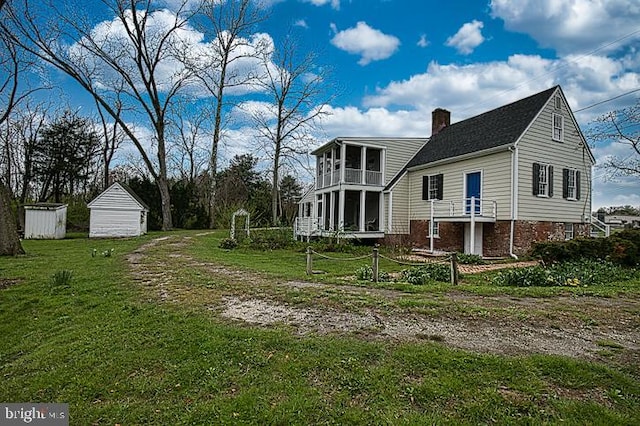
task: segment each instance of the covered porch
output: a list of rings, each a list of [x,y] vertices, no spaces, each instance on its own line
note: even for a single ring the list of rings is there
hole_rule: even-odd
[[[338,235],[342,238],[384,238],[383,211],[383,197],[381,191],[353,190],[342,189],[338,191],[330,191],[316,195],[315,210],[316,215],[312,217],[298,217],[294,225],[296,235],[307,236],[334,236]]]

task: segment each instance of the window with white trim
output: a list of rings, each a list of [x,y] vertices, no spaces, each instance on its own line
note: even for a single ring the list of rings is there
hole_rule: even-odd
[[[553,130],[552,138],[553,140],[562,142],[564,139],[564,118],[561,114],[552,114]]]
[[[437,199],[438,197],[438,184],[437,179],[436,179],[432,177],[429,181],[429,199]]]
[[[439,174],[437,175],[423,176],[422,189],[422,200],[443,200],[443,174]]]
[[[433,236],[435,238],[439,238],[439,222],[434,220],[430,222],[430,227],[429,232],[431,233],[427,236],[429,237]]]
[[[533,195],[540,197],[553,197],[553,166],[547,164],[533,163],[533,175],[532,179]]]
[[[563,198],[570,200],[578,200],[580,197],[579,189],[580,181],[580,174],[578,170],[572,169],[563,169]]]
[[[574,237],[574,224],[572,223],[566,223],[564,224],[565,236],[565,240],[572,240]]]

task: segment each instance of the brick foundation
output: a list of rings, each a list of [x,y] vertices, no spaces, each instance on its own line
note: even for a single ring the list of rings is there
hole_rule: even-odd
[[[516,255],[521,256],[527,253],[535,242],[556,241],[561,241],[565,239],[565,224],[558,222],[516,221],[514,225],[514,243],[513,250]],[[483,256],[488,257],[509,257],[511,221],[499,221],[494,223],[478,223],[477,226],[483,226]],[[458,222],[440,222],[439,237],[434,239],[434,250],[464,252],[464,223]],[[429,248],[430,242],[428,235],[429,221],[425,220],[411,220],[410,225],[410,233],[405,240],[414,247]],[[574,226],[574,238],[589,236],[589,224],[577,223]]]
[[[460,252],[464,250],[464,226],[462,223],[448,222],[440,222],[439,227],[439,237],[434,238],[434,249],[445,251],[456,251]],[[414,247],[430,248],[429,227],[429,221],[417,220],[410,221],[410,239]]]

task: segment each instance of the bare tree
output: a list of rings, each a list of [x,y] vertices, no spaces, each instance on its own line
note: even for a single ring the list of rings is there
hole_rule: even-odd
[[[595,143],[610,142],[621,144],[627,146],[629,150],[627,154],[623,156],[612,156],[607,158],[602,166],[610,173],[612,177],[619,176],[631,176],[640,177],[640,100],[637,100],[635,104],[627,108],[612,111],[601,116],[593,122],[590,130],[586,136]]]
[[[23,206],[33,195],[35,191],[34,184],[34,153],[38,140],[38,135],[47,121],[50,108],[49,104],[42,102],[37,103],[27,99],[10,117],[4,124],[0,137],[1,143],[5,148],[5,156],[10,163],[5,172],[5,180],[17,198],[18,206],[18,221],[21,227],[24,228],[23,217]]]
[[[211,114],[211,109],[206,106],[201,108],[195,106],[189,102],[179,102],[174,105],[174,110],[172,114],[173,122],[171,137],[173,141],[169,158],[174,170],[179,171],[182,178],[187,180],[191,183],[195,182],[196,178],[204,171],[208,162],[207,153],[207,149],[203,147],[204,141],[210,132],[210,130],[207,125],[210,120]]]
[[[117,119],[112,122],[109,122],[99,102],[95,101],[102,130],[102,138],[103,140],[101,148],[102,178],[102,188],[105,189],[110,185],[110,166],[116,152],[119,147],[125,138],[124,132],[120,127]],[[116,102],[114,106],[114,111],[119,118],[122,114],[122,102]]]
[[[80,85],[120,127],[137,148],[145,165],[159,188],[162,207],[162,229],[167,230],[172,228],[166,152],[167,108],[189,82],[190,74],[180,64],[179,55],[189,47],[185,37],[188,27],[187,22],[192,12],[187,11],[188,0],[183,0],[175,13],[158,6],[151,0],[103,0],[104,5],[114,17],[112,21],[97,25],[85,16],[79,16],[78,12],[87,8],[66,2],[64,11],[57,2],[32,2],[28,0],[16,0],[5,7],[6,18],[0,25],[12,33],[14,42],[51,65],[64,72]],[[124,117],[119,109],[120,101],[130,105],[132,116],[136,112],[134,123],[147,122],[152,133],[152,140],[145,140],[137,130],[136,125]],[[156,160],[152,158],[151,144],[156,152]]]
[[[327,106],[335,94],[327,81],[329,73],[327,68],[321,68],[316,65],[317,56],[316,52],[310,52],[303,55],[298,54],[296,41],[291,37],[286,37],[278,50],[267,52],[263,56],[265,75],[258,81],[269,100],[269,106],[265,108],[255,108],[249,112],[264,143],[264,152],[270,156],[272,163],[272,221],[275,225],[280,218],[279,203],[280,172],[284,162],[297,162],[300,156],[308,153],[308,147],[314,139],[313,134],[317,128],[319,119],[328,114]],[[277,67],[268,65],[273,62]]]
[[[201,28],[205,33],[213,33],[213,39],[197,57],[189,59],[189,67],[195,70],[200,83],[214,100],[213,126],[209,164],[209,209],[210,227],[214,226],[215,215],[216,187],[218,163],[218,153],[223,125],[223,109],[228,94],[233,91],[244,92],[256,78],[256,73],[251,69],[256,66],[260,51],[265,48],[261,38],[251,38],[252,33],[258,23],[266,19],[266,11],[257,6],[255,0],[228,0],[221,2],[204,2],[201,11],[202,21]]]

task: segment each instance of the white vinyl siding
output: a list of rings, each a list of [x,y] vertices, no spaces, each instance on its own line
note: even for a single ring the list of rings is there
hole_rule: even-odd
[[[33,206],[25,206],[25,222],[24,239],[64,239],[66,232],[67,204],[59,207],[52,207],[48,208]]]
[[[386,147],[385,185],[406,165],[406,164],[424,144],[426,140],[398,140],[396,141],[390,140]]]
[[[519,158],[518,191],[518,219],[523,220],[563,222],[582,223],[584,215],[591,214],[591,198],[590,189],[592,163],[587,149],[584,145],[579,131],[570,117],[567,107],[563,104],[561,110],[565,117],[564,122],[564,144],[552,143],[552,115],[558,111],[555,107],[555,98],[554,96],[525,133],[518,143]],[[543,198],[534,195],[532,191],[533,180],[532,166],[535,163],[552,165],[554,169],[553,180],[554,193],[553,197]],[[579,190],[581,196],[579,202],[566,200],[562,195],[563,173],[561,172],[566,168],[580,171]]]
[[[408,234],[410,229],[409,222],[409,207],[410,203],[409,196],[409,179],[408,175],[404,175],[395,185],[392,192],[392,221],[389,233],[394,234]]]
[[[125,237],[138,236],[147,232],[147,213],[146,208],[139,203],[132,195],[117,183],[111,186],[96,198],[88,204],[90,211],[90,228],[89,237]]]
[[[510,210],[511,196],[511,152],[505,149],[504,151],[476,158],[455,162],[420,170],[410,172],[410,207],[411,211],[410,218],[414,220],[428,220],[430,216],[430,201],[422,201],[422,190],[423,176],[443,174],[443,200],[451,200],[461,203],[464,197],[464,173],[482,170],[482,200],[497,201],[497,208],[498,220],[508,220],[511,214]]]
[[[141,223],[141,211],[130,211],[118,209],[91,209],[90,216],[90,237],[127,237],[138,236],[142,234]]]

